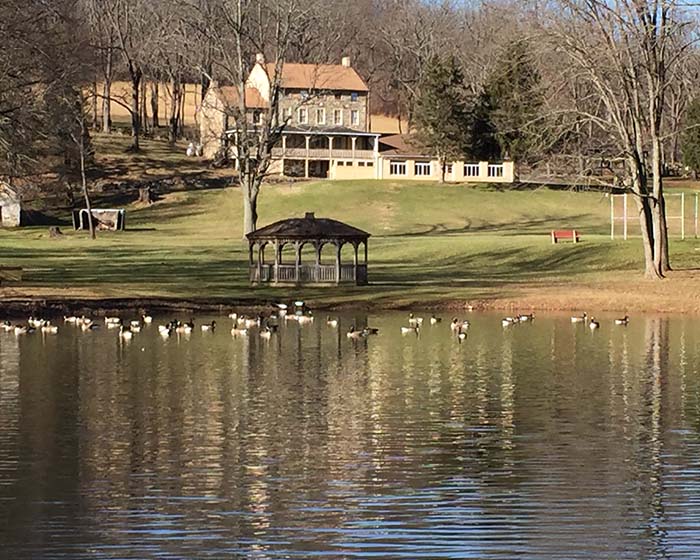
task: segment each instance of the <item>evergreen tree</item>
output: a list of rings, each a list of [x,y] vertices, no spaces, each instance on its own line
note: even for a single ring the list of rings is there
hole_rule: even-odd
[[[462,157],[471,152],[472,121],[472,110],[468,95],[464,86],[464,79],[460,68],[453,56],[445,60],[434,58],[429,65],[421,85],[419,95],[414,106],[414,124],[416,128],[415,142],[438,158],[441,169],[440,178],[444,182],[447,161]]]
[[[510,45],[496,66],[485,87],[484,97],[488,100],[489,118],[496,130],[495,136],[503,154],[513,159],[524,160],[535,154],[538,148],[540,135],[535,120],[540,115],[543,102],[540,87],[541,79],[526,42],[519,40]]]
[[[700,170],[700,97],[691,102],[687,110],[685,121],[685,129],[682,135],[681,144],[684,165],[691,169],[695,178]]]

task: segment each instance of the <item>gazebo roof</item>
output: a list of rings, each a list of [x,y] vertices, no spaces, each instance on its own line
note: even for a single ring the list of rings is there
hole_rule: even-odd
[[[330,239],[353,240],[366,240],[370,237],[369,233],[339,221],[326,218],[316,218],[313,212],[307,212],[303,218],[292,218],[279,221],[261,228],[247,235],[250,241],[263,240],[290,239],[309,240]]]

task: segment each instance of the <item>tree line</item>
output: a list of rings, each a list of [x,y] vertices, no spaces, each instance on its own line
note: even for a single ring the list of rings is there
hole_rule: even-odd
[[[247,232],[257,226],[257,196],[286,119],[272,110],[252,134],[246,121],[244,82],[259,52],[278,68],[286,62],[331,63],[347,54],[370,87],[372,111],[401,115],[417,141],[444,163],[454,157],[511,158],[532,169],[558,167],[569,174],[596,175],[604,167],[604,180],[634,195],[644,241],[647,276],[659,278],[670,268],[662,178],[673,172],[700,168],[699,60],[697,45],[697,13],[690,3],[671,0],[465,0],[461,1],[389,0],[167,0],[6,0],[0,8],[0,36],[7,38],[0,57],[0,175],[18,175],[50,165],[78,178],[91,157],[90,128],[109,133],[113,82],[126,79],[130,85],[130,99],[115,99],[129,111],[133,151],[139,151],[145,123],[147,88],[165,87],[171,101],[169,114],[162,116],[171,141],[176,141],[184,129],[177,109],[184,83],[201,83],[202,96],[214,80],[240,88],[238,105],[229,109],[238,134],[237,175],[243,196]],[[152,126],[161,124],[157,105],[151,108]],[[280,84],[273,78],[271,99],[280,95]]]

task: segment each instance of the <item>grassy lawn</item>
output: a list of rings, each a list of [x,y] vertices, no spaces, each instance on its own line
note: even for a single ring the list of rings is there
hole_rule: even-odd
[[[672,242],[672,261],[679,270],[663,283],[643,281],[640,241],[609,240],[609,200],[602,194],[548,190],[507,190],[486,186],[448,186],[387,181],[325,182],[266,186],[260,196],[260,225],[308,211],[345,221],[373,233],[370,243],[370,286],[361,288],[297,289],[249,288],[247,280],[247,247],[241,240],[241,199],[237,189],[176,192],[148,208],[128,207],[126,232],[100,234],[97,241],[90,241],[85,234],[66,230],[63,239],[49,239],[46,228],[27,228],[0,232],[0,263],[25,267],[23,284],[2,288],[4,297],[69,297],[90,298],[161,297],[210,302],[273,301],[294,295],[319,303],[396,306],[480,303],[499,307],[572,308],[584,305],[609,309],[700,310],[700,284],[691,269],[700,268],[700,244],[694,239]],[[550,245],[549,230],[572,227],[582,232],[583,243]],[[330,247],[323,258],[332,259]]]

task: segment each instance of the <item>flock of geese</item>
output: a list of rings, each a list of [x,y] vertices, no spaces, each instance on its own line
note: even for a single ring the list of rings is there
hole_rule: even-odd
[[[233,321],[230,333],[233,337],[240,337],[255,333],[262,338],[268,339],[277,332],[281,321],[294,321],[301,325],[312,324],[316,318],[303,301],[295,301],[291,305],[280,303],[275,305],[276,311],[266,316],[259,314],[254,317],[231,312],[227,317]],[[154,321],[150,315],[143,314],[139,319],[128,321],[116,316],[104,317],[105,328],[118,330],[120,339],[130,340],[146,326]],[[49,320],[30,316],[25,324],[16,324],[6,321],[0,324],[0,329],[20,335],[38,332],[51,335],[58,334],[59,327]],[[442,318],[433,314],[427,319],[409,313],[407,324],[400,327],[401,335],[419,335],[424,323],[428,323],[432,326],[442,323]],[[174,319],[169,322],[158,326],[158,332],[164,339],[177,334],[190,334],[196,329],[194,319],[184,322]],[[63,322],[86,331],[98,330],[101,325],[93,319],[83,316],[65,316]],[[450,324],[450,328],[456,339],[460,342],[466,339],[470,324],[468,320],[454,317]],[[379,334],[379,329],[372,327],[358,328],[353,324],[346,333],[348,339],[359,339]],[[534,313],[504,317],[501,322],[505,329],[518,324],[534,322],[535,317]],[[584,314],[570,317],[571,323],[585,324],[592,330],[598,329],[601,323],[594,318]],[[214,333],[217,328],[216,320],[198,326],[202,332]],[[336,329],[340,324],[337,318],[326,316],[326,325]],[[614,319],[614,325],[625,326],[629,324],[629,316]]]

